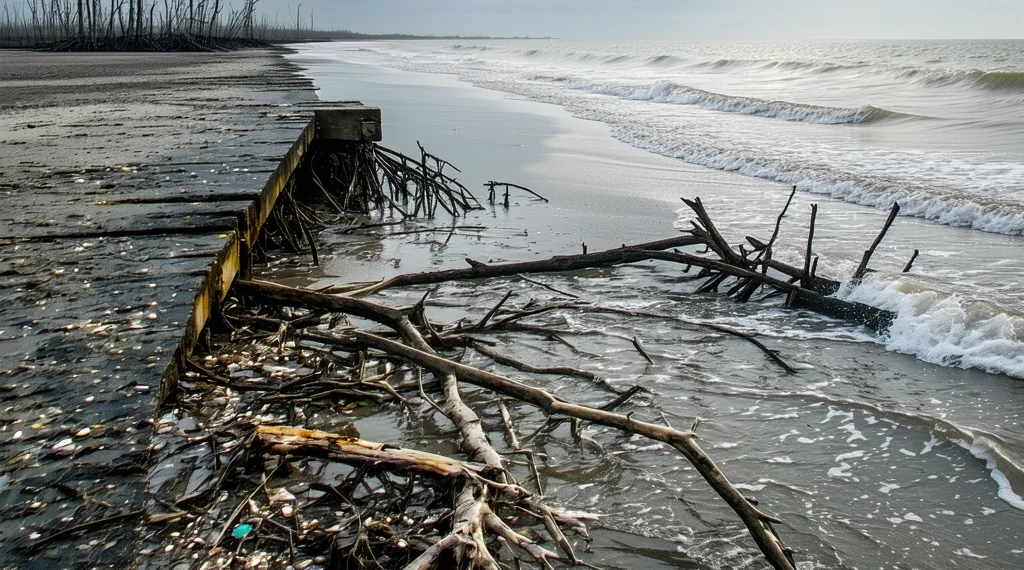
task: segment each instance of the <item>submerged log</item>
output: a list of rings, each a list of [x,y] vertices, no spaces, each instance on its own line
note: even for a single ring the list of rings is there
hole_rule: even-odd
[[[712,276],[697,292],[715,291],[729,277],[740,279],[729,294],[741,301],[747,301],[757,289],[765,286],[788,295],[787,306],[811,310],[830,317],[869,327],[876,332],[884,332],[897,316],[893,312],[863,304],[829,297],[842,287],[840,282],[815,275],[816,268],[810,256],[817,207],[812,207],[811,225],[803,269],[774,260],[768,251],[777,237],[777,230],[767,244],[755,239],[763,254],[751,260],[739,254],[728,244],[714,225],[701,200],[685,201],[695,211],[699,221],[688,235],[597,252],[553,257],[545,260],[491,264],[486,264],[467,258],[470,268],[403,274],[368,286],[332,288],[328,292],[342,292],[349,298],[363,297],[389,288],[440,283],[451,281],[505,277],[527,273],[561,272],[634,263],[649,260],[669,261],[710,271]],[[677,251],[668,252],[664,250],[704,244],[720,258]],[[865,265],[895,217],[893,213],[861,263]],[[769,269],[801,281],[799,285],[771,276]]]
[[[693,236],[679,236],[677,237],[628,247],[578,255],[556,256],[545,260],[496,264],[486,264],[470,259],[466,260],[472,267],[461,269],[455,269],[400,275],[369,286],[344,292],[348,297],[363,297],[388,288],[441,283],[450,281],[513,276],[524,273],[562,272],[590,268],[610,266],[641,261],[636,251],[659,250],[703,244],[700,239]],[[327,290],[333,292],[338,290]]]

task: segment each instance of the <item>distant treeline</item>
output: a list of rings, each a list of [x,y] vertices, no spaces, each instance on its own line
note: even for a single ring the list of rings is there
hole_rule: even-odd
[[[403,34],[371,34],[355,32],[347,30],[325,30],[301,29],[297,37],[309,41],[352,40],[509,40],[532,39],[552,39],[548,37],[540,38],[515,36],[511,37],[477,36],[456,36],[452,35],[446,36],[417,35]],[[277,31],[286,36],[292,33],[294,38],[295,29],[281,29]]]
[[[5,3],[0,24],[0,47],[47,47],[57,50],[202,50],[233,47],[235,43],[254,43],[265,40],[271,26],[265,17],[255,18],[255,7],[259,0],[243,0],[241,9],[225,11],[226,0],[24,0],[24,4]]]
[[[0,17],[0,48],[34,48],[61,51],[202,51],[239,48],[280,42],[393,39],[490,39],[482,37],[439,37],[396,34],[374,35],[341,30],[314,30],[312,15],[304,28],[300,4],[293,21],[285,24],[256,12],[257,0],[242,0],[241,9],[232,9],[225,0],[23,0],[23,2],[5,2]]]

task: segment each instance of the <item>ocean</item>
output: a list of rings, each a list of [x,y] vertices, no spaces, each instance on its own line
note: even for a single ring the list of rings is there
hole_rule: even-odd
[[[783,227],[780,257],[801,263],[809,203],[820,204],[814,247],[825,276],[847,279],[895,201],[902,214],[872,260],[873,274],[836,294],[897,312],[895,324],[882,335],[806,313],[786,311],[773,300],[745,305],[695,294],[674,268],[646,266],[551,278],[548,282],[618,306],[653,310],[753,331],[802,368],[796,376],[784,376],[732,341],[672,322],[565,314],[561,326],[577,335],[580,349],[603,358],[576,364],[598,368],[616,381],[642,383],[657,394],[642,412],[683,424],[697,415],[705,419],[705,445],[727,473],[787,521],[781,535],[800,550],[801,568],[1011,568],[1024,563],[1024,429],[1020,423],[1024,385],[1024,42],[579,42],[527,40],[379,42],[300,45],[291,57],[315,80],[323,100],[359,99],[384,109],[385,144],[412,151],[416,141],[465,170],[459,179],[477,188],[489,178],[524,183],[552,200],[479,216],[488,231],[448,247],[390,239],[377,246],[335,234],[332,259],[315,277],[324,282],[369,279],[421,268],[459,266],[463,257],[526,259],[576,251],[581,240],[596,248],[671,236],[690,219],[678,198],[700,195],[733,243],[746,235],[767,236],[793,185],[797,193]],[[663,450],[595,429],[599,451],[548,441],[550,495],[567,507],[605,513],[595,549],[603,564],[615,567],[716,568],[759,567],[740,530],[684,465]],[[366,419],[360,429],[414,444],[440,434],[388,416]],[[484,308],[519,281],[446,286]],[[644,366],[621,339],[643,337],[659,365]],[[534,358],[563,364],[565,356],[538,344],[527,346]],[[588,389],[560,382],[561,395],[594,398]],[[901,272],[915,248],[921,252],[910,273]],[[539,413],[523,408],[523,422],[540,421]]]

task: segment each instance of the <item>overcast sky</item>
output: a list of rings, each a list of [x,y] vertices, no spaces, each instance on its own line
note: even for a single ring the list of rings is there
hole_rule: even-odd
[[[1024,34],[1024,0],[301,0],[303,20],[307,26],[311,9],[316,27],[345,29],[369,33],[401,33],[438,35],[551,36],[567,39],[845,39],[1021,38]],[[260,0],[258,6],[272,18],[294,21],[298,0]]]

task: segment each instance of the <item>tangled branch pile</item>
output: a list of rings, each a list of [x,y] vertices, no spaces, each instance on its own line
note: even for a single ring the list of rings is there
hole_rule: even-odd
[[[248,567],[343,568],[457,568],[493,570],[530,564],[552,569],[553,564],[593,567],[587,560],[589,514],[564,511],[544,500],[543,457],[532,445],[567,423],[570,435],[581,444],[585,425],[600,425],[667,445],[685,459],[737,516],[769,564],[778,569],[795,569],[793,556],[773,527],[780,521],[738,490],[697,442],[698,419],[688,430],[634,417],[634,402],[645,387],[617,385],[590,371],[569,366],[539,367],[498,349],[500,335],[538,336],[574,348],[544,316],[565,311],[624,314],[709,328],[750,342],[787,373],[796,372],[777,354],[744,332],[667,315],[592,304],[523,275],[531,273],[560,273],[653,260],[682,264],[684,277],[703,280],[697,292],[720,290],[743,302],[762,291],[766,296],[785,294],[789,302],[883,327],[890,316],[876,309],[824,296],[839,283],[818,277],[811,257],[812,223],[804,269],[772,259],[779,226],[767,242],[752,237],[735,249],[724,240],[699,199],[685,201],[696,216],[689,234],[650,243],[529,262],[489,264],[467,259],[468,268],[400,275],[375,284],[353,284],[316,292],[254,280],[237,282],[204,362],[192,361],[172,411],[158,429],[167,462],[188,465],[187,470],[164,477],[159,502],[172,531],[163,533],[161,547],[174,561],[201,560],[201,568],[223,568],[235,563]],[[418,161],[378,147],[361,146],[357,152],[328,151],[294,183],[275,222],[277,237],[298,247],[300,234],[312,245],[309,228],[284,234],[308,215],[295,197],[298,188],[318,188],[324,203],[339,212],[387,210],[405,217],[442,209],[453,214],[478,206],[466,189],[442,172],[446,164],[424,152]],[[455,322],[438,322],[426,314],[434,288],[409,307],[377,303],[364,299],[383,290],[514,276],[573,300],[529,302],[513,307],[511,290],[483,314],[466,313]],[[440,415],[456,429],[463,458],[453,449],[412,449],[364,440],[347,419],[381,405],[396,406],[417,417]],[[539,386],[542,375],[573,378],[609,392],[603,401],[584,403],[562,398]],[[481,417],[463,395],[468,385],[494,396],[486,405],[494,412]],[[515,378],[462,362],[470,352],[516,372]],[[541,425],[522,426],[519,411],[526,405],[546,415]],[[861,278],[892,217],[866,254],[855,278]],[[632,342],[641,357],[654,362],[635,337]],[[182,426],[180,417],[204,419]],[[680,251],[703,246],[704,253]]]
[[[455,218],[482,207],[472,193],[453,177],[445,173],[445,168],[458,169],[421,148],[421,158],[416,159],[374,143],[349,143],[317,141],[303,158],[303,163],[288,183],[262,232],[254,250],[257,259],[264,259],[268,250],[282,250],[288,253],[310,252],[316,265],[319,260],[314,234],[330,224],[324,217],[325,213],[345,217],[366,215],[376,211],[390,218],[408,219],[422,217],[432,219],[440,209]]]

